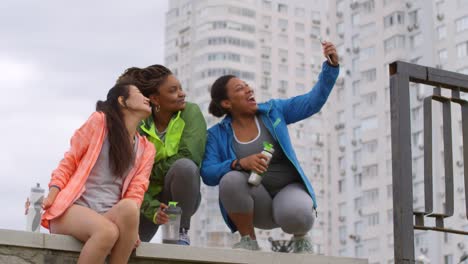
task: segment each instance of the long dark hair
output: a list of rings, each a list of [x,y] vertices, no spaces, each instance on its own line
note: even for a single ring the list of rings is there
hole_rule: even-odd
[[[164,83],[169,75],[173,75],[171,71],[163,65],[156,64],[143,68],[133,67],[126,69],[124,73],[118,78],[117,83],[124,82],[133,82],[139,89],[144,96],[148,97],[153,94],[158,94],[160,86]]]
[[[133,147],[129,139],[130,136],[124,122],[122,110],[118,100],[122,95],[124,102],[128,99],[130,86],[136,84],[129,82],[122,82],[117,84],[109,90],[106,101],[98,101],[96,104],[96,110],[104,113],[106,117],[106,121],[108,134],[109,148],[109,163],[111,171],[118,177],[123,177],[128,168],[134,163],[134,154]]]
[[[221,106],[221,102],[224,100],[228,99],[227,92],[227,88],[226,86],[230,79],[237,77],[233,75],[225,75],[220,77],[215,81],[211,87],[211,102],[210,102],[208,111],[213,115],[216,117],[221,117],[229,113],[226,109]]]

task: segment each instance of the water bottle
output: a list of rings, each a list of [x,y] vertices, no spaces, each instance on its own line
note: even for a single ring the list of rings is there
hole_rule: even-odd
[[[35,232],[39,232],[40,230],[41,211],[42,207],[41,206],[44,198],[44,194],[45,190],[40,187],[40,183],[36,183],[36,186],[31,189],[30,195],[26,204],[27,208],[26,207],[27,222],[26,227],[26,231]]]
[[[181,208],[177,206],[177,202],[173,201],[171,201],[170,200],[168,208],[164,211],[168,216],[169,220],[168,221],[163,227],[162,241],[166,244],[177,244],[179,237],[180,222],[181,218],[182,210]]]
[[[273,155],[274,151],[273,144],[267,142],[263,142],[263,147],[264,145],[263,151],[260,153],[262,154],[268,157],[266,161],[267,165],[268,165]],[[253,185],[255,186],[259,185],[262,180],[263,174],[259,174],[253,171],[252,171],[249,177],[248,182]]]

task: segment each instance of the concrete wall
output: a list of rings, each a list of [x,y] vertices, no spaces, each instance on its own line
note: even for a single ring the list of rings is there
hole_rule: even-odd
[[[293,254],[262,252],[254,252],[239,250],[231,250],[211,248],[202,248],[160,244],[142,243],[133,254],[129,263],[136,264],[154,263],[159,264],[208,263],[227,263],[260,264],[264,263],[273,264],[287,263],[310,264],[366,264],[368,260],[360,259],[342,258],[303,254]],[[0,264],[27,264],[34,263],[61,264],[76,263],[77,258],[82,246],[80,242],[69,236],[57,235],[0,229]]]

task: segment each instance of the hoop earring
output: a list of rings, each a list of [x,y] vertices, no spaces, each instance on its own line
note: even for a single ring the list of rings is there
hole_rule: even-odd
[[[154,109],[156,111],[154,112],[159,112],[160,110],[160,105],[155,105]]]

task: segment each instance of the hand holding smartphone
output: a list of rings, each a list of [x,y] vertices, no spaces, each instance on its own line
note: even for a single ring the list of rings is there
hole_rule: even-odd
[[[329,63],[333,65],[333,61],[331,60],[330,55],[326,55],[326,57]],[[323,45],[327,42],[321,37],[319,37],[319,40],[323,47]]]

